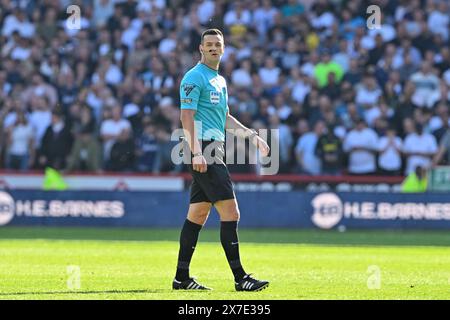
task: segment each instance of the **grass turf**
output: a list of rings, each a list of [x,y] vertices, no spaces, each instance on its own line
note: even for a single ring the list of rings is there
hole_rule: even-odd
[[[0,229],[0,299],[206,299],[228,299],[232,300],[255,299],[279,300],[300,299],[450,299],[450,232],[350,231],[343,233],[332,231],[290,230],[240,230],[240,244],[242,261],[247,272],[254,272],[256,277],[271,280],[270,288],[258,293],[240,293],[234,291],[233,280],[220,244],[218,230],[208,229],[203,230],[191,265],[191,273],[198,277],[199,281],[213,288],[213,292],[188,292],[172,291],[171,286],[177,259],[179,230],[98,228],[42,228],[9,227]],[[73,275],[68,272],[67,266],[78,266],[80,271],[80,289],[69,288],[67,284],[74,280]],[[378,282],[380,287],[374,290]]]

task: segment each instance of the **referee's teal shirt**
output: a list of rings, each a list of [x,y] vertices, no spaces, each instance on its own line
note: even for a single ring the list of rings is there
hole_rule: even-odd
[[[180,95],[181,109],[191,109],[196,110],[194,120],[201,123],[201,127],[197,126],[197,138],[205,140],[225,141],[225,132],[226,116],[228,109],[228,98],[226,80],[218,74],[218,71],[211,68],[202,63],[198,63],[195,67],[191,68],[184,76],[180,85]]]

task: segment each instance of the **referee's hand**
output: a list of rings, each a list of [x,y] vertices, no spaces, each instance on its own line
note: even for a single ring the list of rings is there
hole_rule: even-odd
[[[193,170],[201,173],[205,173],[207,170],[207,164],[206,160],[203,155],[197,155],[199,156],[195,156],[192,158]]]
[[[258,136],[255,136],[253,142],[257,147],[261,153],[264,157],[268,156],[270,151],[270,147],[268,145],[265,140]]]

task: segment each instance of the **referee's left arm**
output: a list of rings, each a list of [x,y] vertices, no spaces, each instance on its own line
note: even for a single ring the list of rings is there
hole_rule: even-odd
[[[226,119],[226,124],[225,129],[231,129],[232,133],[237,136],[243,138],[249,138],[252,143],[259,148],[263,156],[267,156],[270,150],[268,144],[262,138],[258,136],[258,133],[254,130],[250,129],[245,126],[234,117],[227,110]]]
[[[227,111],[226,120],[226,129],[231,129],[233,134],[239,137],[244,138],[248,138],[255,134],[255,131],[250,129],[246,127],[239,121],[234,117]]]

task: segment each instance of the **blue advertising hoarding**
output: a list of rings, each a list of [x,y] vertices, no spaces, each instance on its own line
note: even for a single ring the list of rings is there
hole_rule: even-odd
[[[237,193],[241,215],[240,225],[244,227],[264,228],[310,228],[331,229],[343,226],[356,229],[406,229],[410,228],[423,229],[450,229],[450,198],[448,194],[442,193],[411,194],[375,193],[313,193],[297,191],[287,192],[241,192]],[[129,227],[180,227],[185,219],[188,207],[189,195],[188,191],[178,192],[81,191],[0,191],[0,226],[16,225],[67,226],[106,226]],[[213,211],[206,226],[215,227],[219,225],[218,215]]]

